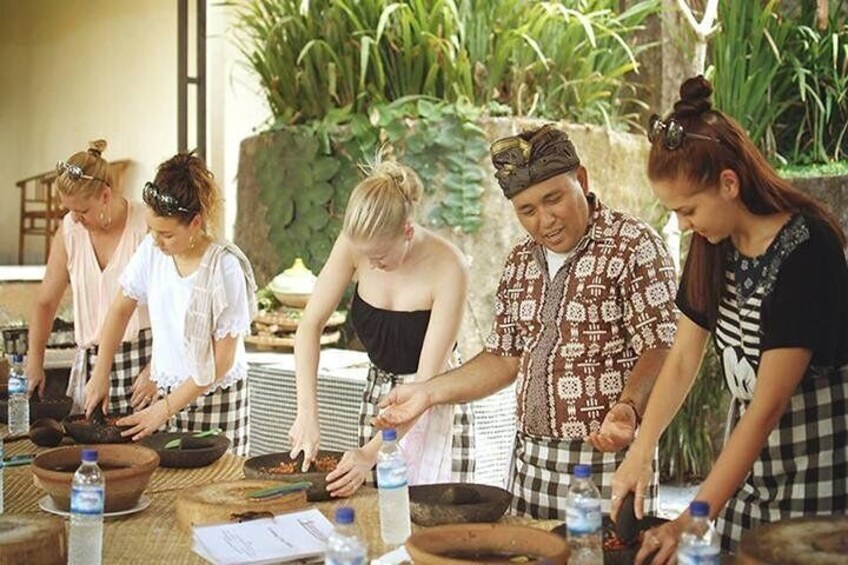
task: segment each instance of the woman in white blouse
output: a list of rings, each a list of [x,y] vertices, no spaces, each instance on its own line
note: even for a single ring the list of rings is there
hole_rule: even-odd
[[[138,305],[147,305],[154,337],[151,378],[157,385],[162,398],[145,409],[117,422],[131,427],[122,434],[137,440],[153,433],[167,423],[169,428],[181,431],[202,431],[219,428],[232,440],[232,453],[244,455],[248,452],[247,391],[246,381],[247,367],[243,336],[248,335],[255,310],[255,285],[249,261],[234,244],[213,240],[209,233],[210,219],[215,217],[220,192],[204,162],[192,153],[181,153],[159,166],[154,182],[145,184],[143,196],[149,233],[127,266],[120,279],[121,290],[111,307],[104,326],[99,355],[91,379],[86,387],[86,415],[99,408],[104,409],[109,390],[108,376],[120,334]]]

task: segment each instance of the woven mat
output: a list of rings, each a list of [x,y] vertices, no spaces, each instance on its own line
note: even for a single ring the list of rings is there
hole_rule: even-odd
[[[204,467],[191,469],[160,468],[155,471],[145,492],[149,494],[185,489],[193,486],[226,481],[238,480],[243,478],[243,467],[245,458],[226,453],[222,457],[211,465]]]

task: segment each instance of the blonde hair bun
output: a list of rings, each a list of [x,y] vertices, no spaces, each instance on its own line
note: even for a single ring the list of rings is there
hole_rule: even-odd
[[[89,142],[88,147],[88,153],[89,153],[97,157],[101,157],[102,153],[106,150],[107,146],[107,141],[103,139],[97,139]]]
[[[410,204],[417,204],[421,199],[423,188],[421,180],[413,170],[395,161],[389,160],[384,160],[375,164],[369,176],[374,177],[385,177],[403,196]]]

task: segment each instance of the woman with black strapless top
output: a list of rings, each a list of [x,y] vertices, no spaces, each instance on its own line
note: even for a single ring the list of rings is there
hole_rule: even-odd
[[[448,241],[412,221],[411,214],[423,191],[419,177],[409,168],[390,161],[378,164],[370,176],[353,189],[345,216],[344,227],[320,275],[297,330],[295,349],[298,415],[289,433],[293,456],[304,451],[304,468],[316,457],[320,440],[317,404],[317,374],[320,333],[351,281],[357,282],[351,312],[352,323],[369,356],[371,364],[359,414],[359,448],[348,451],[333,472],[328,475],[328,489],[334,497],[350,496],[371,477],[381,442],[370,422],[378,413],[378,404],[396,384],[410,380],[423,381],[448,369],[455,362],[454,351],[467,295],[468,268],[462,253]],[[399,430],[409,466],[409,484],[473,480],[473,415],[469,405],[439,407],[424,414],[410,429]]]

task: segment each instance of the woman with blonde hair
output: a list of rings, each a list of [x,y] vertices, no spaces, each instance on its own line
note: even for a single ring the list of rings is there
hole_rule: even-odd
[[[88,381],[101,339],[103,324],[112,300],[119,288],[118,278],[147,232],[143,205],[128,200],[116,191],[109,165],[101,156],[107,145],[103,139],[90,142],[88,150],[75,153],[57,165],[57,184],[60,201],[68,212],[63,219],[58,236],[53,239],[44,278],[39,291],[39,297],[29,325],[27,372],[29,379],[29,391],[43,394],[45,389],[44,356],[47,341],[56,312],[69,282],[72,290],[75,340],[78,350],[69,380],[68,393],[74,399],[76,412],[82,410],[84,384]],[[117,336],[118,350],[114,367],[107,378],[111,384],[108,405],[109,412],[127,413],[134,407],[145,407],[156,392],[149,379],[149,363],[152,347],[152,337],[146,307],[130,318],[124,330]]]
[[[119,420],[116,424],[130,427],[122,435],[138,440],[155,432],[166,424],[178,431],[205,431],[218,428],[231,440],[231,451],[239,456],[248,454],[247,365],[243,337],[249,334],[252,319],[256,312],[255,286],[251,264],[234,244],[216,240],[210,235],[210,220],[216,217],[220,193],[211,173],[200,158],[192,153],[180,153],[160,165],[154,181],[146,184],[143,192],[149,233],[130,261],[120,279],[121,291],[114,300],[105,323],[99,357],[86,390],[86,414],[103,408],[109,391],[108,375],[118,343],[117,338],[138,306],[147,305],[154,337],[151,376],[160,391],[161,399],[140,412]]]
[[[370,422],[378,412],[378,403],[398,383],[411,379],[422,381],[444,371],[450,365],[467,297],[468,267],[462,253],[448,241],[416,223],[411,217],[424,191],[417,173],[394,161],[383,161],[353,190],[348,203],[342,230],[320,275],[296,332],[295,351],[298,415],[289,433],[293,456],[304,451],[304,469],[317,455],[320,439],[317,399],[317,376],[320,334],[350,282],[356,282],[350,316],[357,334],[364,345],[371,362],[359,416],[359,448],[348,451],[328,478],[328,491],[335,497],[350,496],[370,477],[382,441]],[[401,439],[410,465],[409,484],[470,480],[473,472],[472,413],[468,405],[431,410]]]

